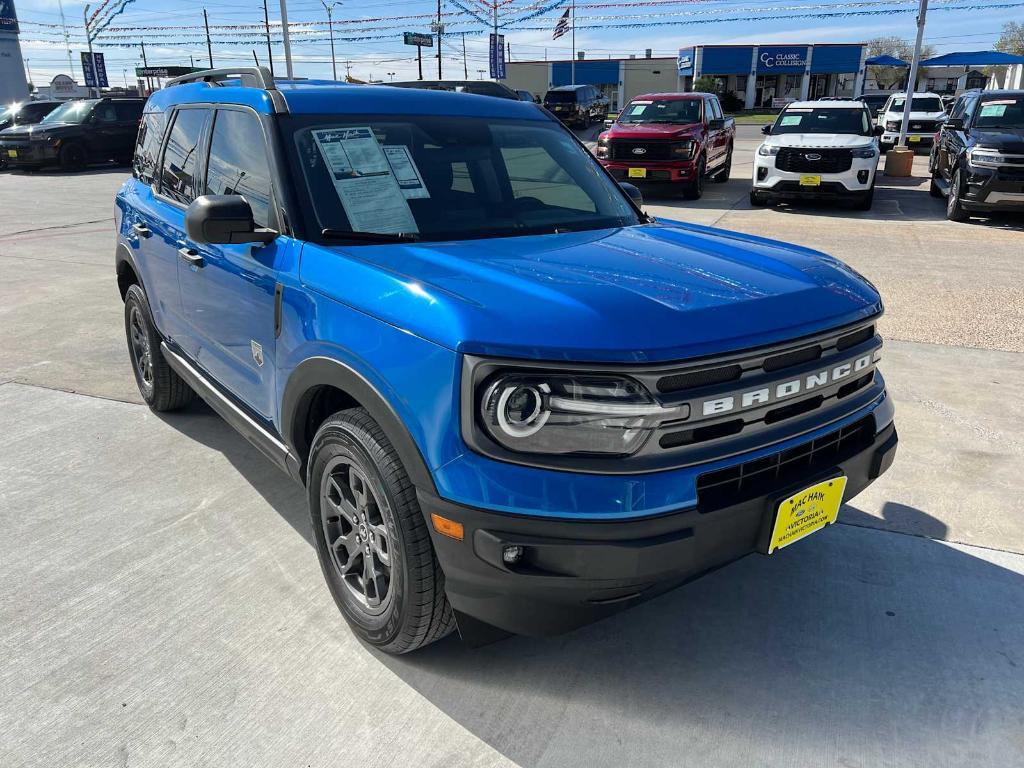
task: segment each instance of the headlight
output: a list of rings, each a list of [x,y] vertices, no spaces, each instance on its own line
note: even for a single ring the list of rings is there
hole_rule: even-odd
[[[765,156],[774,156],[778,154],[779,148],[776,146],[770,146],[766,144],[762,144],[758,149],[758,155]]]
[[[1009,163],[1011,158],[1002,155],[998,150],[985,148],[973,148],[967,151],[967,158],[970,165],[988,167],[999,167],[1005,163]]]
[[[694,142],[690,140],[671,145],[671,156],[673,157],[686,159],[692,157],[694,146]]]
[[[851,150],[852,157],[860,159],[868,159],[876,157],[878,153],[873,143],[862,147],[856,147]]]
[[[607,158],[609,154],[609,141],[607,137],[601,136],[598,140],[595,154],[599,158]]]
[[[888,121],[884,124],[887,131],[897,131],[901,130],[901,121]]]
[[[597,375],[580,375],[516,372],[501,373],[484,382],[478,402],[478,417],[482,427],[490,437],[504,448],[518,453],[628,455],[639,451],[659,422],[688,417],[688,406],[666,407],[658,403],[640,383],[624,377]]]

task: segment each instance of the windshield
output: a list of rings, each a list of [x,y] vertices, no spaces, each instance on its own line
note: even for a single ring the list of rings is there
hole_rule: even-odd
[[[702,99],[686,99],[674,100],[657,99],[653,100],[638,100],[630,102],[617,119],[621,123],[659,123],[685,124],[701,122],[701,107]]]
[[[853,134],[872,135],[870,122],[867,115],[863,109],[843,108],[791,108],[783,111],[771,131],[772,135],[801,133],[832,134]]]
[[[993,128],[1024,129],[1024,96],[987,98],[980,103],[974,123],[974,127],[980,129]]]
[[[77,100],[67,102],[58,107],[43,118],[42,123],[82,123],[90,113],[97,100]]]
[[[372,242],[390,239],[452,240],[590,230],[639,224],[639,218],[619,187],[608,177],[595,160],[561,127],[550,122],[433,116],[389,116],[344,120],[337,115],[288,117],[284,121],[293,130],[292,148],[303,171],[316,226],[326,240]],[[380,233],[386,237],[354,237],[352,233]]]
[[[935,97],[913,97],[912,102],[911,111],[931,113],[945,111],[940,98]],[[904,97],[895,98],[887,111],[902,111],[906,100]]]
[[[575,91],[550,91],[545,95],[544,100],[545,104],[562,103],[575,103],[577,100],[577,95]]]

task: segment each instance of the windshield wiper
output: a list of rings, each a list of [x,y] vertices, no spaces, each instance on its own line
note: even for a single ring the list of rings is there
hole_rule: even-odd
[[[325,228],[320,231],[323,237],[335,239],[345,239],[359,242],[378,243],[391,243],[414,242],[421,240],[419,234],[409,233],[383,233],[359,231],[349,231],[331,228]]]

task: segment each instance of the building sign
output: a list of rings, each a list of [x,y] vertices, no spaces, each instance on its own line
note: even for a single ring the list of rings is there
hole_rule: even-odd
[[[181,66],[165,66],[161,67],[135,67],[135,73],[137,78],[171,78],[178,77],[190,74],[194,72],[202,71],[202,68],[197,68]]]
[[[0,0],[0,31],[17,33],[19,30],[16,13],[13,0]]]
[[[694,48],[688,48],[686,49],[680,49],[678,53],[677,67],[679,76],[687,76],[693,74],[695,52]]]
[[[404,44],[414,46],[433,47],[434,43],[433,35],[429,34],[409,32],[404,32]]]
[[[758,73],[796,73],[804,71],[808,63],[808,48],[804,46],[761,46],[758,51]]]
[[[506,78],[505,46],[504,41],[504,35],[490,33],[490,43],[489,57],[490,63],[490,78],[499,80]]]
[[[78,84],[68,75],[59,74],[52,79],[50,86],[51,96],[55,98],[70,97],[74,96],[78,94]]]

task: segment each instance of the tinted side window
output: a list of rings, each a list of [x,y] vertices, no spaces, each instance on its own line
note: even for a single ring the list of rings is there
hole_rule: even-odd
[[[710,99],[710,104],[712,112],[714,119],[723,119],[723,113],[719,102],[716,96]]]
[[[116,122],[118,118],[114,105],[111,103],[107,102],[98,104],[94,109],[92,115],[98,122],[105,123]]]
[[[272,227],[272,182],[263,133],[258,118],[252,113],[234,110],[217,110],[211,140],[207,176],[207,193],[219,195],[242,195],[251,206],[256,227]]]
[[[196,174],[198,167],[199,153],[198,149],[208,112],[204,109],[184,109],[177,112],[169,136],[164,154],[160,175],[160,189],[162,194],[175,201],[187,205],[196,197]]]
[[[160,147],[164,133],[165,121],[163,113],[150,113],[141,121],[133,166],[133,170],[136,177],[148,184],[153,181]]]
[[[118,121],[136,121],[141,118],[143,109],[143,102],[115,102],[115,109]]]

